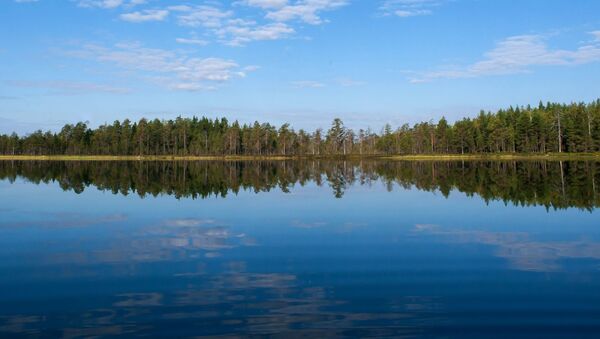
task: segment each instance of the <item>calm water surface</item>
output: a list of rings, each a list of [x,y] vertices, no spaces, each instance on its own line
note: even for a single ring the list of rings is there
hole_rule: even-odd
[[[600,218],[596,209],[600,204],[600,163],[588,162],[245,162],[180,162],[5,162],[0,162],[0,337],[170,336],[395,337],[598,337],[600,333]]]

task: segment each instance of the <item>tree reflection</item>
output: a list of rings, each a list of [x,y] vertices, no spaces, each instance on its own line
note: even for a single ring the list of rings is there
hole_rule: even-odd
[[[497,200],[524,206],[542,205],[548,208],[560,209],[572,207],[591,210],[600,204],[596,184],[600,178],[599,163],[591,161],[554,162],[550,161],[500,161],[488,162],[478,161],[414,162],[392,161],[333,161],[307,160],[303,161],[265,161],[233,162],[221,161],[177,162],[94,162],[0,161],[0,179],[16,180],[19,176],[37,184],[56,182],[65,190],[81,193],[90,186],[117,194],[146,196],[171,195],[177,198],[202,199],[213,196],[222,197],[242,191],[265,192],[276,189],[289,193],[296,185],[304,186],[309,182],[321,186],[326,182],[336,198],[342,198],[348,188],[355,184],[369,185],[375,182],[383,182],[390,191],[396,186],[429,191],[438,191],[447,197],[454,189],[471,196],[477,195],[487,202]]]

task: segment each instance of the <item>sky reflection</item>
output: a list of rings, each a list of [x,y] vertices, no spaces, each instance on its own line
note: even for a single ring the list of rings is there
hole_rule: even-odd
[[[278,185],[259,194],[245,189],[229,195],[198,200],[183,196],[177,200],[168,194],[149,196],[114,194],[101,189],[86,189],[76,195],[51,182],[40,184],[17,180],[12,183],[0,181],[0,200],[3,204],[0,234],[0,335],[68,337],[153,335],[158,336],[324,336],[396,337],[401,336],[500,337],[516,333],[555,335],[574,332],[593,334],[600,330],[597,320],[600,315],[600,237],[596,209],[548,209],[542,205],[515,206],[452,188],[448,195],[441,190],[417,189],[394,182],[377,179],[356,170],[349,175],[347,166],[343,179],[343,196],[338,200],[331,187],[308,180],[301,185]],[[335,166],[324,168],[331,178],[341,170]]]

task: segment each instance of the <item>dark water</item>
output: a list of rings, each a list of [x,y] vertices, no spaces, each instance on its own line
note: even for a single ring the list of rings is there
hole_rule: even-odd
[[[600,204],[600,162],[317,162],[129,162],[5,162],[0,162],[0,337],[180,336],[371,337],[600,337],[600,218],[596,209]]]

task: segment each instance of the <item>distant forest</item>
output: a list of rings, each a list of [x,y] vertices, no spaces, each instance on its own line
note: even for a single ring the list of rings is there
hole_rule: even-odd
[[[576,153],[600,151],[600,99],[587,104],[583,103],[562,104],[554,103],[540,104],[536,107],[511,107],[494,113],[481,111],[477,117],[459,120],[452,124],[442,117],[439,121],[422,122],[413,125],[405,124],[395,129],[389,123],[378,132],[367,129],[353,130],[344,126],[343,120],[335,119],[328,130],[317,129],[311,132],[301,129],[295,130],[288,123],[278,127],[267,123],[242,124],[225,119],[191,118],[178,117],[174,120],[141,120],[137,122],[126,120],[91,128],[85,123],[67,124],[58,133],[37,131],[28,135],[0,135],[0,154],[7,155],[127,155],[140,156],[153,155],[192,156],[215,155],[287,156],[407,154],[531,153],[566,152]]]

